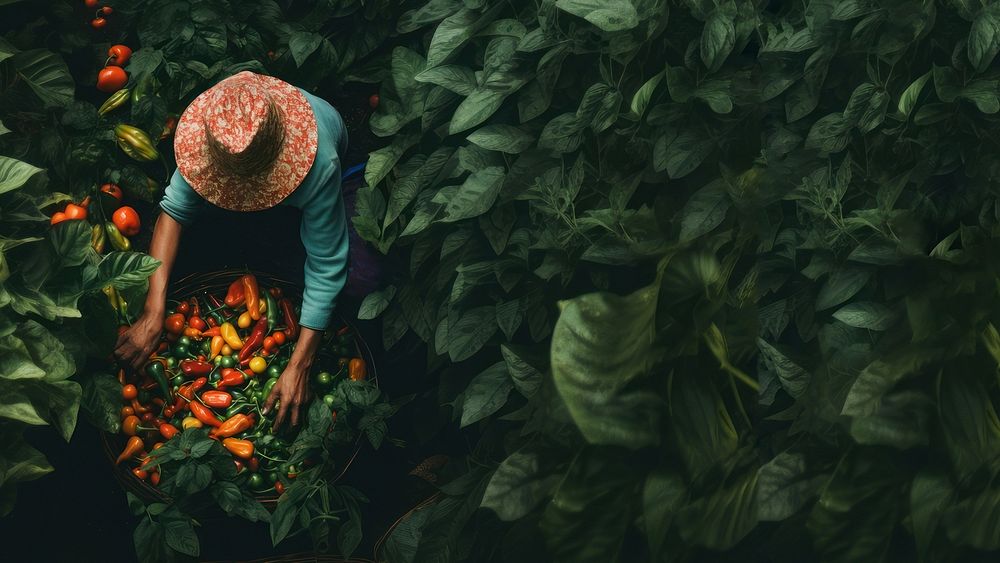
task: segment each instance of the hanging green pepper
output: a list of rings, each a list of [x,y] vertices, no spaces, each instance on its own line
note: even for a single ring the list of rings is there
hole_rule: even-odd
[[[158,360],[153,360],[146,365],[146,374],[153,378],[159,386],[164,398],[168,400],[171,396],[171,388],[167,380],[165,372],[165,367],[162,361]]]
[[[112,246],[115,250],[124,251],[130,250],[131,246],[129,239],[122,234],[112,222],[106,222],[104,226],[107,236],[110,241]]]
[[[103,253],[106,244],[107,238],[106,234],[101,225],[92,225],[91,242],[91,247],[99,254]]]
[[[139,81],[137,85],[133,90],[131,94],[132,104],[135,105],[149,93],[152,89],[152,74],[145,74]]]
[[[103,116],[123,105],[130,98],[130,90],[127,88],[122,88],[111,95],[100,107],[98,111],[99,115]]]
[[[127,155],[135,160],[142,161],[152,161],[159,158],[159,153],[146,133],[140,129],[126,124],[120,124],[115,127],[115,133],[118,145]]]
[[[265,292],[267,307],[266,313],[267,317],[267,334],[271,334],[278,323],[280,313],[276,301],[270,292]]]

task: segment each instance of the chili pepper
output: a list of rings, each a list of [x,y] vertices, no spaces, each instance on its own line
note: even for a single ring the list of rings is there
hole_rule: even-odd
[[[189,401],[193,400],[194,393],[208,383],[208,379],[205,377],[198,377],[198,378],[183,385],[181,385],[178,391],[178,395]]]
[[[148,476],[148,472],[140,468],[133,468],[132,471],[133,475],[134,475],[141,480],[146,480]]]
[[[131,399],[131,405],[135,413],[139,413],[140,414],[145,413],[150,411],[150,409],[139,402],[137,398]]]
[[[216,336],[213,336],[211,341],[210,348],[210,352],[209,359],[212,360],[221,352],[222,348],[225,344],[224,338],[220,335]]]
[[[89,196],[79,204],[71,203],[66,206],[63,212],[65,216],[65,220],[81,220],[86,219],[88,214],[87,207],[89,204],[90,200]]]
[[[365,361],[361,358],[352,358],[348,365],[349,378],[354,381],[364,380],[366,377],[366,366]]]
[[[207,406],[215,408],[227,408],[232,404],[233,400],[232,396],[228,392],[217,390],[209,390],[202,393],[201,398],[202,400]]]
[[[236,435],[249,429],[253,426],[254,422],[253,416],[240,413],[229,418],[217,428],[210,432],[210,436],[218,438],[224,438]]]
[[[240,352],[238,359],[241,363],[248,362],[254,353],[262,346],[267,330],[267,318],[261,317],[257,321],[252,330],[251,334],[245,342]]]
[[[155,360],[146,365],[146,374],[153,378],[157,383],[164,398],[171,398],[171,388],[167,380],[165,373],[165,366],[162,360]]]
[[[129,239],[123,235],[113,223],[106,221],[104,226],[108,239],[115,250],[122,251],[129,251],[131,247]]]
[[[150,483],[154,486],[158,486],[160,479],[160,474],[159,467],[156,467],[150,475],[150,480],[149,478]]]
[[[185,360],[180,363],[181,369],[185,376],[191,378],[195,378],[208,375],[214,368],[214,366],[208,362],[196,360]]]
[[[229,285],[227,294],[224,300],[226,306],[234,309],[245,301],[245,290],[243,285],[242,276]]]
[[[152,161],[158,159],[160,155],[146,133],[136,127],[124,124],[120,124],[115,127],[115,134],[119,147],[130,157],[139,161]]]
[[[274,328],[278,324],[279,314],[277,303],[273,296],[268,291],[265,295],[267,306],[266,312],[267,318],[267,332],[269,333],[273,332]]]
[[[98,111],[99,115],[103,116],[120,107],[126,102],[127,102],[130,96],[130,90],[127,88],[122,88],[113,93],[100,107]]]
[[[219,427],[222,423],[209,408],[196,401],[191,401],[188,405],[193,415],[204,424],[215,427]]]
[[[192,296],[189,300],[191,311],[191,316],[196,317],[200,317],[201,313],[200,305],[197,299]]]
[[[224,305],[224,303],[219,301],[216,295],[209,293],[204,294],[206,298],[212,306],[212,309],[221,309]]]
[[[170,424],[164,422],[158,426],[159,432],[164,438],[168,440],[172,438],[178,434],[179,430],[174,426]]]
[[[60,211],[53,214],[50,220],[50,225],[55,225],[60,223],[66,220],[65,213]]]
[[[237,327],[241,329],[249,328],[253,322],[253,321],[248,311],[245,311],[241,314],[240,314],[237,320]]]
[[[91,246],[98,254],[102,254],[104,251],[107,239],[104,229],[99,225],[93,225],[91,235]]]
[[[254,473],[258,472],[259,466],[259,461],[257,457],[251,457],[246,464],[249,470]]]
[[[192,315],[188,320],[188,325],[192,328],[202,331],[207,329],[207,325],[203,319],[196,315]]]
[[[222,327],[221,326],[217,327],[213,327],[206,330],[202,331],[202,336],[205,337],[213,338],[218,336],[222,336]],[[222,341],[225,342],[225,340]]]
[[[247,274],[242,277],[244,289],[245,304],[254,322],[259,319],[261,315],[259,301],[259,291],[256,278],[251,274]]]
[[[227,322],[222,324],[220,328],[220,332],[227,344],[234,350],[239,350],[243,347],[243,343],[239,337],[236,329],[232,324]]]
[[[116,461],[116,465],[121,463],[123,461],[132,457],[141,451],[144,445],[143,440],[137,436],[132,436],[128,440],[124,449]]]
[[[172,406],[174,405],[171,405],[164,408],[162,413],[165,418],[172,418],[176,413],[176,409]]]
[[[245,410],[254,408],[253,404],[246,402],[242,402],[240,403],[236,403],[229,407],[226,411],[226,417],[228,418],[233,416]]]
[[[247,378],[246,374],[240,370],[229,368],[224,368],[221,372],[221,380],[215,384],[216,388],[220,389],[228,387],[241,386],[246,382]]]
[[[123,406],[120,412],[120,417],[124,420],[126,417],[131,416],[135,414],[133,408],[129,406]]]
[[[280,481],[276,481],[274,485],[275,491],[280,495],[281,495],[285,492],[285,488],[284,484]]]
[[[291,300],[287,298],[282,298],[280,304],[283,312],[284,320],[286,327],[286,335],[289,340],[296,340],[299,333],[299,328]]]
[[[269,379],[262,389],[262,393],[265,399],[269,396],[273,388],[276,384],[278,380],[278,376],[273,378]]]
[[[350,331],[350,326],[346,325],[342,327],[336,332],[337,337],[338,336],[342,336],[346,334]]]
[[[160,135],[159,140],[162,141],[170,137],[174,132],[176,128],[178,121],[177,117],[173,115],[168,115],[165,120],[164,127]]]
[[[272,287],[267,291],[276,299],[280,299],[282,295],[282,290],[278,287]]]
[[[131,384],[127,384],[122,387],[122,398],[126,400],[131,400],[137,397],[138,391],[135,385]]]
[[[198,419],[192,416],[188,416],[182,420],[182,425],[183,429],[200,428],[205,425]]]
[[[125,236],[134,236],[140,232],[141,222],[138,214],[131,206],[120,206],[112,215],[112,221],[118,230]]]
[[[136,435],[141,430],[147,429],[140,426],[140,418],[133,414],[125,417],[125,418],[122,422],[122,432],[127,435],[132,436]]]
[[[145,412],[147,413],[143,413],[140,417],[141,422],[152,422],[155,418],[152,412]],[[148,428],[145,429],[149,430]]]
[[[183,329],[183,335],[193,339],[201,340],[204,336],[201,331],[195,328],[187,327]]]
[[[124,368],[120,368],[118,372],[118,380],[120,384],[124,385],[125,383],[125,372]],[[127,325],[122,325],[125,326],[127,329]],[[121,335],[122,331],[120,331]]]
[[[221,318],[217,314],[213,312],[208,314],[207,318],[207,322],[208,326],[212,328],[218,328],[221,324]]]
[[[230,453],[239,458],[248,460],[253,457],[254,449],[254,445],[252,441],[233,438],[225,438],[223,441],[223,445]]]

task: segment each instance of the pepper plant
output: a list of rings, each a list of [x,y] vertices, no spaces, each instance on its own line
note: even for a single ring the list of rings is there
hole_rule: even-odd
[[[427,343],[441,386],[427,394],[477,441],[463,473],[443,486],[439,500],[409,515],[391,534],[381,555],[393,562],[422,561],[989,560],[1000,547],[995,481],[1000,434],[998,417],[997,210],[998,2],[809,0],[805,2],[620,0],[430,1],[398,17],[397,31],[417,38],[395,47],[372,130],[390,143],[372,154],[354,225],[369,240],[404,264],[397,278],[364,302],[362,316],[382,318],[386,346],[414,338]]]

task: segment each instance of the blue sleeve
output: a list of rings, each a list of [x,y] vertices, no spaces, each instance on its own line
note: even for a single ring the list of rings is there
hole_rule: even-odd
[[[184,226],[190,225],[206,206],[205,200],[199,196],[176,169],[160,202],[161,209]]]
[[[322,331],[328,327],[337,299],[347,280],[348,234],[343,200],[341,196],[339,169],[337,165],[337,170],[325,185],[317,189],[302,208],[303,213],[300,233],[306,253],[304,272],[305,285],[300,322],[302,326]]]

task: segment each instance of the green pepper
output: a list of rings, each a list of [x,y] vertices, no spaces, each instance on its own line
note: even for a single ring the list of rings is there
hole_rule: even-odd
[[[241,412],[247,411],[248,409],[253,408],[252,404],[245,402],[236,402],[226,409],[226,417],[227,419]]]
[[[267,334],[271,334],[279,321],[279,309],[276,301],[270,293],[269,291],[263,291],[266,298],[266,305],[267,309],[266,313],[267,317]]]
[[[186,382],[185,376],[181,375],[177,375],[179,376],[175,376],[172,380],[173,385],[178,386],[179,386]]]
[[[145,74],[131,93],[131,101],[134,106],[152,90],[152,74]]]
[[[264,477],[259,473],[252,473],[249,478],[248,483],[251,489],[255,491],[260,491],[269,487]]]
[[[171,389],[166,377],[164,364],[159,361],[153,361],[146,365],[146,373],[156,381],[160,389],[164,399],[169,399],[171,396]]]
[[[236,365],[236,360],[231,356],[221,356],[221,360],[220,365],[223,368],[234,368]]]
[[[167,367],[172,369],[172,368],[176,367],[177,363],[176,359],[172,357],[168,357],[166,361],[167,363]]]
[[[265,398],[269,397],[272,390],[276,384],[279,378],[272,378],[267,381],[262,390],[263,394]]]
[[[130,157],[135,160],[142,161],[150,161],[157,160],[160,155],[147,134],[139,128],[125,124],[119,124],[114,128],[117,143],[122,150]]]
[[[282,372],[280,368],[276,365],[272,364],[268,368],[266,372],[269,378],[276,378],[280,376]]]
[[[104,225],[108,240],[110,240],[112,246],[115,250],[122,251],[129,251],[131,247],[129,239],[122,234],[113,223],[107,221]]]
[[[189,346],[190,346],[191,342],[190,338],[187,336],[182,336],[178,338],[177,343],[178,345]]]
[[[176,358],[184,359],[188,356],[189,352],[187,345],[181,344],[179,343],[173,347],[173,353]]]
[[[99,116],[103,116],[117,108],[122,106],[130,98],[130,90],[127,88],[122,88],[111,95],[100,107],[98,111]]]

